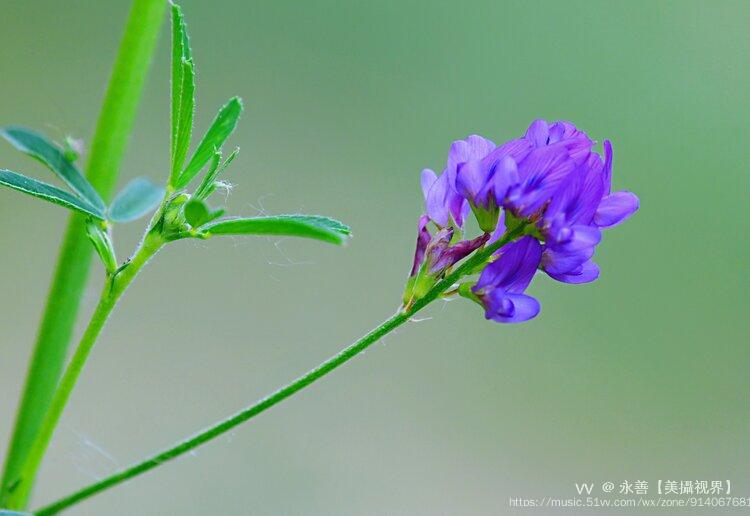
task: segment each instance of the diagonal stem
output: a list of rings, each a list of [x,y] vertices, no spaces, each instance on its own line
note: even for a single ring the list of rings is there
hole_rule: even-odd
[[[470,274],[489,259],[496,250],[521,235],[527,227],[523,224],[519,224],[504,235],[501,239],[478,251],[437,284],[423,297],[416,301],[407,309],[398,312],[361,338],[343,350],[289,384],[247,408],[167,449],[46,506],[34,512],[38,516],[46,516],[55,514],[85,499],[137,476],[188,452],[193,449],[220,436],[237,426],[251,419],[298,392],[345,363],[406,322],[414,315],[444,293],[463,277]]]
[[[165,242],[158,233],[149,232],[136,252],[126,265],[106,281],[98,304],[65,371],[55,392],[35,439],[31,445],[25,461],[19,471],[18,476],[9,483],[7,501],[9,508],[20,508],[26,505],[37,472],[65,407],[69,399],[91,351],[118,301],[143,267],[158,251]]]
[[[0,484],[0,508],[7,504],[8,486],[18,475],[45,416],[63,369],[82,295],[87,281],[92,249],[84,230],[85,216],[73,214],[67,227],[27,375]],[[111,197],[148,69],[167,4],[165,0],[134,0],[96,128],[86,176],[105,200]]]

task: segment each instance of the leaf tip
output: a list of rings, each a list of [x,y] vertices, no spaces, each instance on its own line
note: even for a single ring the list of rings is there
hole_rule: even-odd
[[[241,97],[239,96],[234,96],[229,100],[229,104],[230,104],[237,107],[241,113],[244,109],[244,103]]]

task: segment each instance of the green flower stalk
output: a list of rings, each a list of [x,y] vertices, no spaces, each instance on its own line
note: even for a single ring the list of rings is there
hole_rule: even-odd
[[[252,405],[161,452],[128,467],[35,511],[36,516],[46,516],[56,514],[65,509],[99,493],[140,475],[190,451],[228,432],[288,398],[339,367],[364,351],[369,347],[408,321],[417,313],[434,301],[446,295],[450,295],[449,291],[464,277],[472,274],[474,270],[487,264],[496,250],[519,237],[525,229],[525,225],[520,225],[505,234],[501,239],[479,250],[448,274],[422,297],[408,307],[403,307],[391,317],[334,356],[282,388]]]

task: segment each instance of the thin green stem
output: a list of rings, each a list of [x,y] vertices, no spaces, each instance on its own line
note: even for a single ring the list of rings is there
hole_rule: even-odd
[[[158,234],[149,232],[129,262],[112,277],[106,281],[99,302],[65,371],[56,390],[36,438],[32,444],[26,459],[17,477],[9,487],[8,503],[10,507],[19,507],[25,504],[29,496],[33,481],[61,416],[87,360],[104,326],[120,298],[143,267],[165,242]]]
[[[423,297],[414,302],[409,308],[398,312],[361,338],[337,354],[284,387],[248,407],[165,450],[120,471],[36,511],[36,516],[46,516],[55,514],[81,501],[163,464],[207,442],[216,438],[288,398],[345,363],[406,322],[414,315],[449,289],[459,280],[487,261],[495,251],[522,234],[526,225],[519,225],[506,233],[501,239],[486,247],[479,250],[437,284]]]
[[[85,216],[73,215],[68,224],[31,359],[0,484],[0,507],[7,506],[8,487],[17,477],[46,414],[62,372],[90,265],[92,248],[85,234]],[[134,0],[96,128],[87,169],[87,177],[105,200],[111,198],[119,167],[133,122],[148,68],[167,5],[166,0]],[[25,508],[25,503],[16,508]]]

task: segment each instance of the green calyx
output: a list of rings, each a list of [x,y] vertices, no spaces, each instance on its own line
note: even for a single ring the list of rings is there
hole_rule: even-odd
[[[462,297],[470,300],[480,305],[482,304],[480,299],[471,289],[477,284],[474,282],[466,282],[459,285],[457,291],[458,295]]]
[[[406,284],[403,296],[403,306],[408,308],[416,301],[425,296],[440,279],[439,275],[429,273],[429,267],[425,261],[422,265],[416,275],[410,277]]]
[[[471,208],[473,212],[481,230],[486,233],[492,233],[495,229],[497,225],[500,210],[496,205],[494,200],[491,199],[487,208],[470,203]]]
[[[543,243],[544,238],[536,224],[535,224],[533,219],[516,217],[514,214],[507,210],[505,212],[505,220],[506,232],[510,232],[514,231],[518,228],[523,227],[523,231],[517,238],[526,235],[531,235]]]

